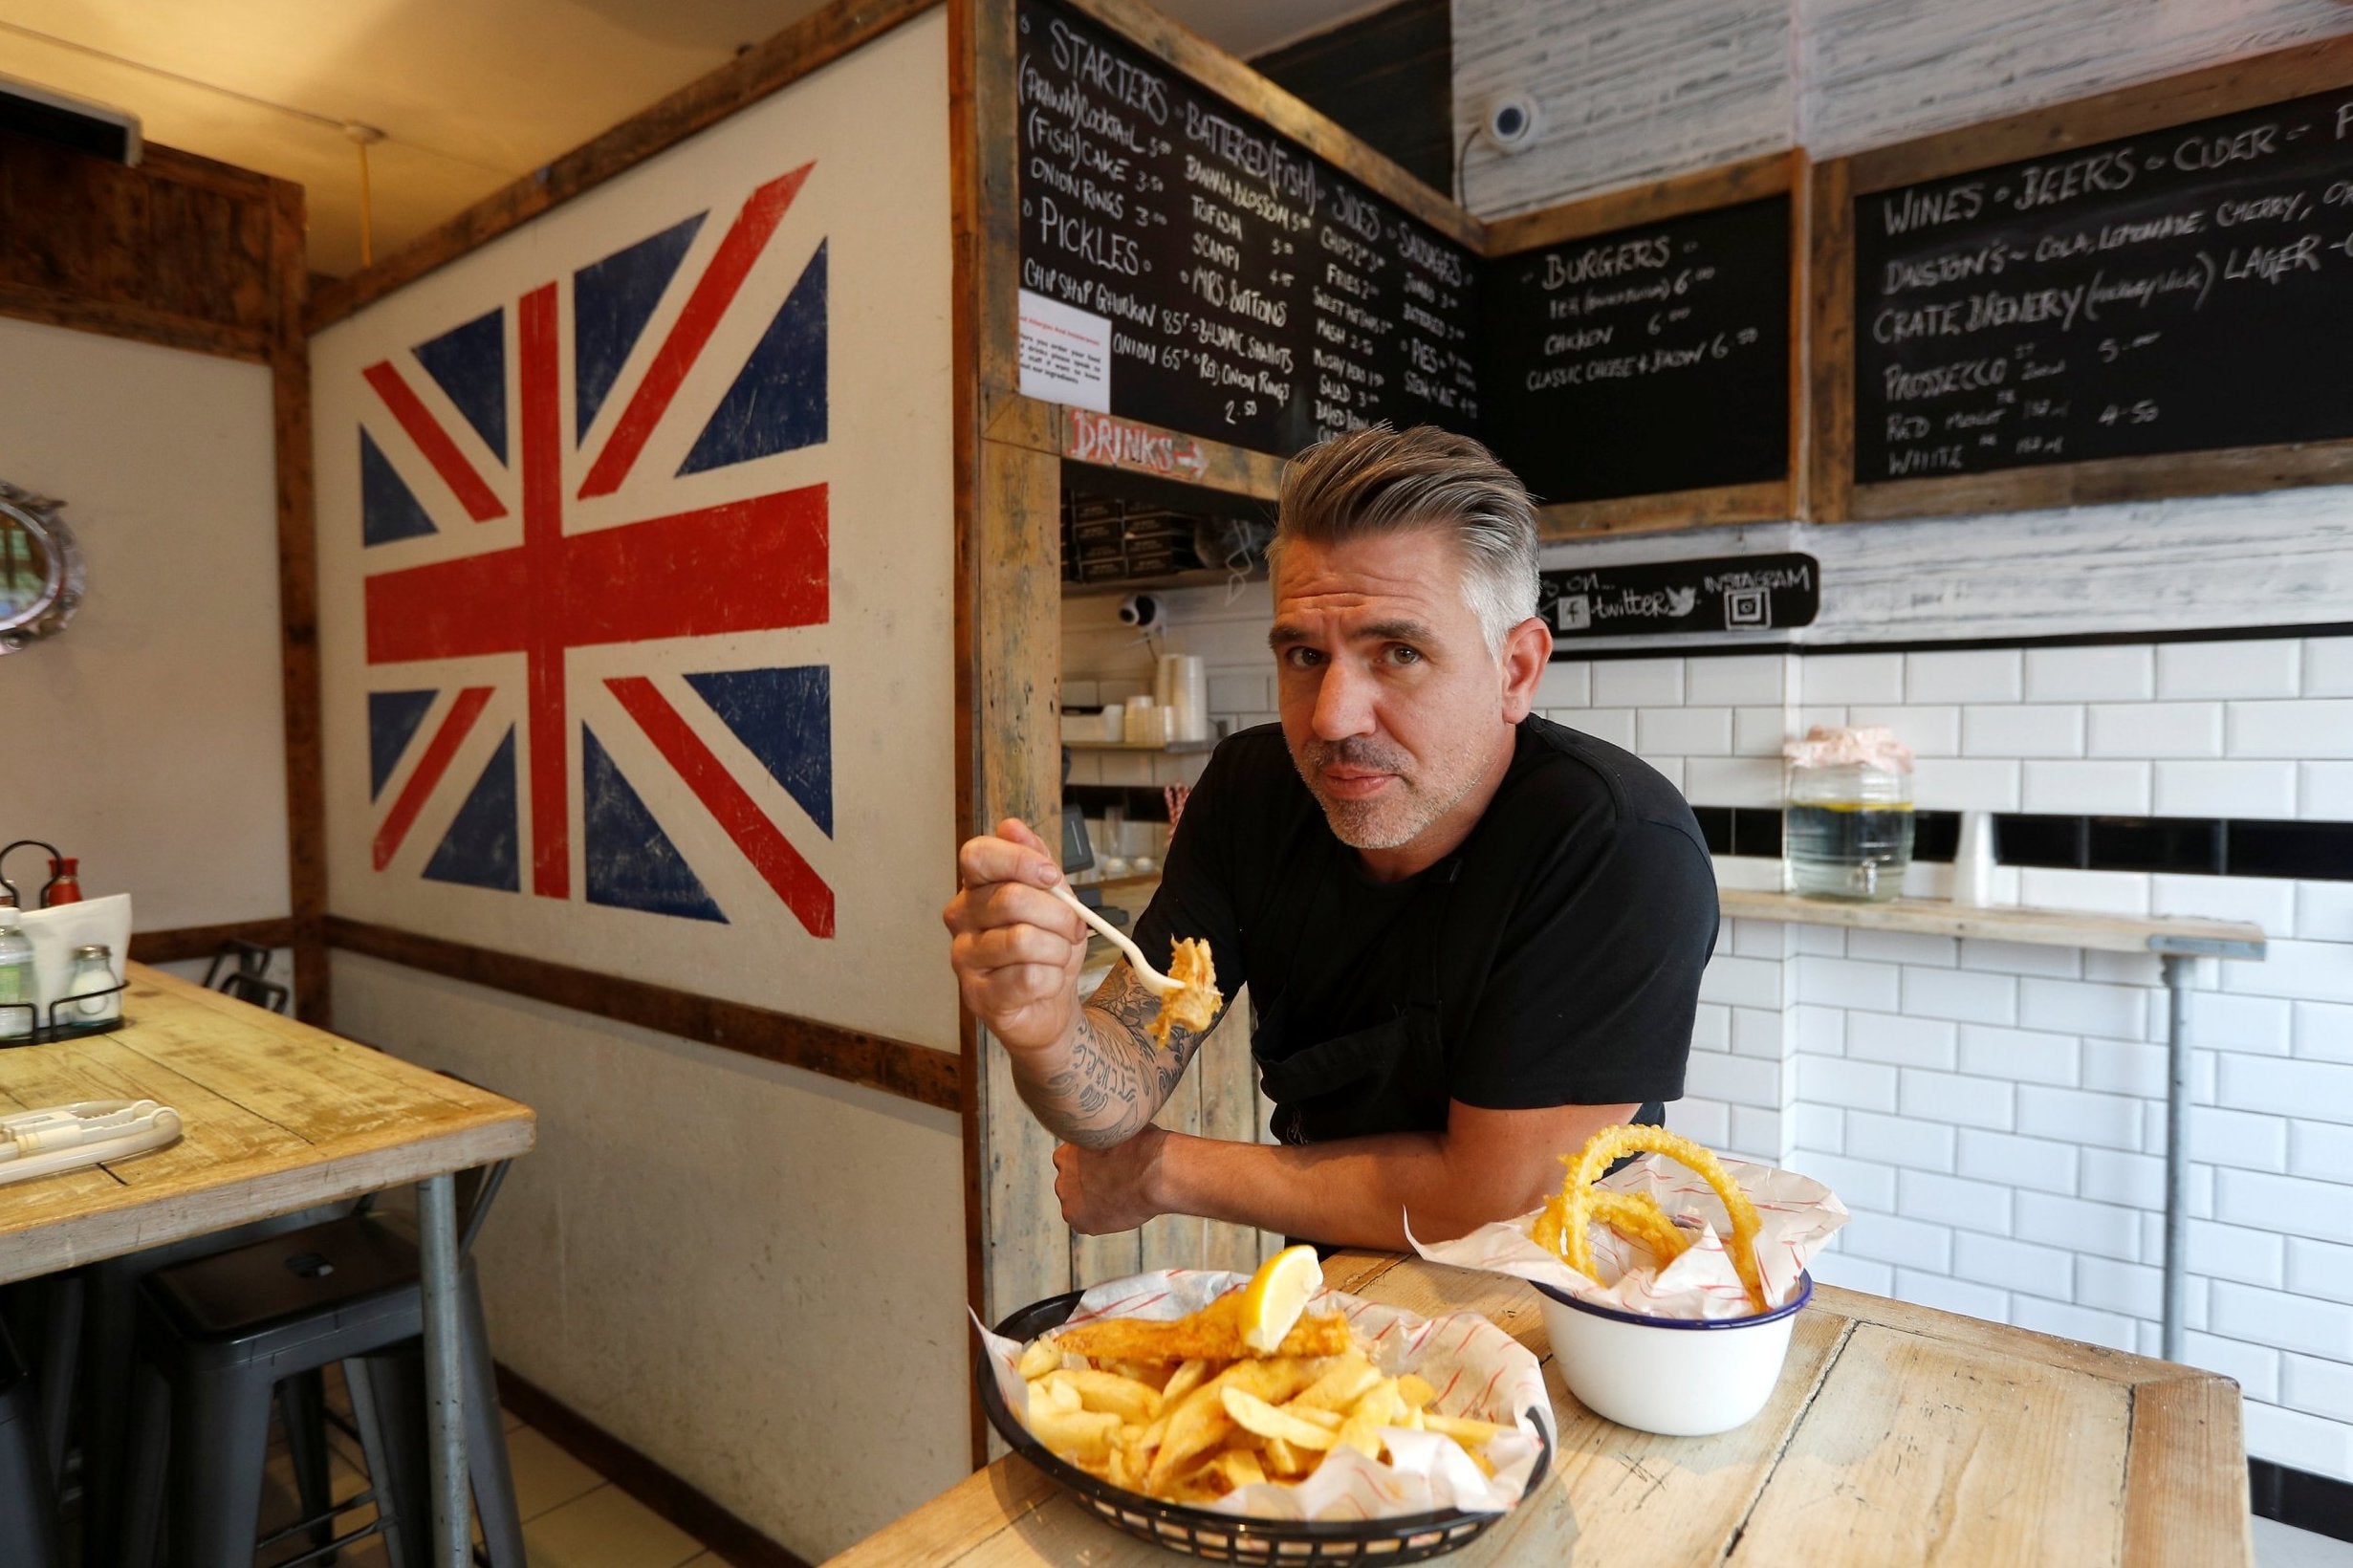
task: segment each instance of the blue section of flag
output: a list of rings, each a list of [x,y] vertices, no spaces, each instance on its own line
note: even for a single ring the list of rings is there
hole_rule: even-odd
[[[428,879],[497,890],[519,891],[519,821],[514,730],[511,727],[465,801],[423,873]]]
[[[415,357],[504,465],[509,461],[504,309],[496,309],[414,348]]]
[[[360,431],[360,453],[363,546],[372,546],[437,533],[437,528],[425,509],[364,427]]]
[[[584,440],[599,408],[708,214],[699,214],[574,272],[574,300],[577,439]]]
[[[830,838],[833,833],[830,742],[830,672],[828,666],[815,665],[686,675],[686,680]]]
[[[591,731],[583,725],[582,735],[586,897],[593,904],[722,923],[727,919],[644,803]]]
[[[698,472],[823,443],[828,433],[827,246],[821,243],[679,470],[681,474]]]
[[[368,693],[368,719],[371,774],[371,799],[378,797],[439,693],[428,689]]]

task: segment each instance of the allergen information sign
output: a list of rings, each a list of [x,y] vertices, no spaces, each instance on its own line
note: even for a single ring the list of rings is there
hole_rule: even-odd
[[[1819,571],[1818,559],[1805,554],[1779,554],[1541,571],[1538,610],[1558,640],[1667,633],[1763,632],[1805,626],[1814,621],[1819,605]]]

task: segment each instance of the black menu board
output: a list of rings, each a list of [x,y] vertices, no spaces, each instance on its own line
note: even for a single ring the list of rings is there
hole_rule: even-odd
[[[1379,420],[1473,430],[1477,424],[1475,262],[1471,252],[1258,120],[1080,13],[1042,0],[1018,0],[1019,286],[1081,315],[1066,319],[1078,351],[1025,338],[1024,352],[1053,357],[1057,374],[1082,374],[1097,342],[1107,338],[1109,412],[1209,439],[1287,456],[1320,437]]]
[[[1586,501],[1784,479],[1791,464],[1791,203],[1784,194],[1499,257],[1488,264],[1481,295],[1488,410],[1484,432],[1497,453],[1545,503]]]
[[[2353,383],[2345,350],[2353,341],[2353,88],[1855,198],[1855,479],[1860,483],[2099,459],[2353,438]]]

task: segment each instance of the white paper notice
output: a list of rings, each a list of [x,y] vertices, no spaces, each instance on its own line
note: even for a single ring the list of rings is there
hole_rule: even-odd
[[[1019,389],[1025,396],[1106,413],[1110,410],[1110,324],[1107,319],[1024,289],[1019,294]]]

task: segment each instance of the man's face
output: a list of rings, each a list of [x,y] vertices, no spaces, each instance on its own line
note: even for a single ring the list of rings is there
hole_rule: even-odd
[[[1460,559],[1451,541],[1439,530],[1413,530],[1335,545],[1296,540],[1284,545],[1275,584],[1275,617],[1270,640],[1277,661],[1280,718],[1295,763],[1340,839],[1362,851],[1405,846],[1462,803],[1510,752],[1504,673],[1463,597]]]

